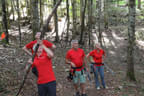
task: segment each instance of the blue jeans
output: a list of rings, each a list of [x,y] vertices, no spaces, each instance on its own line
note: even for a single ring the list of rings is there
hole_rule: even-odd
[[[102,85],[105,89],[106,85],[105,87],[104,74],[104,66],[94,66],[93,64],[94,75],[95,79],[96,87],[100,87],[99,79],[98,78],[98,74],[100,74],[101,81],[102,83]]]

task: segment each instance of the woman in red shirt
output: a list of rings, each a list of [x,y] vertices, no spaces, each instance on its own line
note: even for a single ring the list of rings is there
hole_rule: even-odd
[[[33,55],[34,51],[33,50],[36,46],[37,45],[37,41],[40,41],[41,32],[37,32],[35,36],[35,39],[37,40],[32,41],[24,46],[23,49],[25,52],[31,56]],[[57,48],[56,47],[56,46],[50,42],[46,40],[42,40],[43,44],[47,47],[53,49]],[[36,75],[38,78],[38,75],[36,67],[33,67],[32,70],[32,74],[33,72],[35,76]],[[45,53],[45,50],[44,51]]]
[[[98,72],[100,75],[101,79],[103,87],[103,88],[107,88],[106,87],[104,79],[104,72],[103,59],[103,55],[105,58],[105,53],[103,49],[100,48],[99,44],[96,44],[95,48],[96,46],[96,48],[89,53],[87,57],[89,61],[90,62],[91,62],[94,73],[95,79],[96,87],[99,91],[100,87],[100,84],[98,78]],[[90,60],[90,55],[92,58],[92,60]]]
[[[37,43],[41,45],[39,47],[37,53],[37,54],[34,60],[34,62],[30,61],[32,60],[27,61],[31,64],[32,64],[33,67],[37,67],[36,68],[38,72],[38,78],[37,82],[38,86],[38,90],[39,96],[56,96],[56,80],[52,67],[52,63],[51,59],[54,55],[50,48],[48,48],[44,45],[42,41],[40,41]]]

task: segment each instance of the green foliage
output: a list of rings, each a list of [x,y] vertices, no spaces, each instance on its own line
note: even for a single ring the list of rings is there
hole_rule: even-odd
[[[126,1],[124,0],[119,0],[119,5],[125,5],[126,3]]]

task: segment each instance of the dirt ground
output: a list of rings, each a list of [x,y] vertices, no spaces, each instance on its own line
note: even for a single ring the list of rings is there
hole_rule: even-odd
[[[135,74],[137,81],[135,82],[131,82],[127,80],[126,79],[126,70],[127,66],[126,62],[127,44],[127,39],[124,30],[119,30],[116,28],[112,28],[112,30],[107,32],[105,32],[103,41],[105,42],[104,44],[104,48],[107,54],[107,58],[105,62],[114,72],[116,74],[112,75],[106,68],[105,71],[105,78],[106,84],[108,87],[108,89],[105,89],[101,88],[100,90],[96,90],[95,86],[94,77],[92,73],[91,75],[92,81],[87,80],[86,87],[88,96],[144,96],[144,65],[143,61],[144,55],[143,56],[144,49],[143,45],[137,43],[137,46],[135,48],[135,56],[134,60],[135,64]],[[23,50],[17,46],[18,42],[16,42],[12,41],[9,46],[5,48],[1,45],[0,46],[0,79],[0,96],[15,96],[16,93],[23,79],[23,77],[25,73],[25,67],[27,63],[27,60],[32,57],[30,57],[22,51]],[[67,70],[69,69],[68,65],[65,64],[65,56],[66,52],[70,47],[69,45],[65,48],[60,47],[60,44],[56,44],[57,47],[55,51],[55,56],[53,59],[53,66],[57,80],[57,96],[73,96],[74,94],[74,89],[72,85],[72,83],[67,81],[66,77],[68,74]],[[28,78],[22,91],[20,95],[18,96],[37,96],[37,91],[36,78],[30,71]],[[25,44],[23,44],[23,46],[30,41],[29,37],[28,35],[24,35],[23,43],[25,40]],[[87,54],[91,49],[84,47],[85,53]],[[14,38],[17,40],[18,37]]]

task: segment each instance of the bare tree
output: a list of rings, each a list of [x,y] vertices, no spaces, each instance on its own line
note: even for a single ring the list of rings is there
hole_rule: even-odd
[[[88,32],[89,42],[89,47],[91,43],[91,39],[92,25],[92,12],[93,0],[88,0]]]
[[[19,36],[19,45],[21,48],[21,32],[20,19],[20,15],[19,4],[19,0],[17,0],[17,8],[18,20],[18,24]]]
[[[2,23],[4,31],[3,29],[4,33],[5,31],[6,37],[6,43],[9,43],[9,39],[8,26],[7,16],[6,5],[6,0],[1,0],[2,8]]]
[[[56,35],[55,40],[57,43],[59,41],[58,30],[58,22],[57,9],[54,14],[54,18],[55,30]],[[55,6],[55,5],[57,1],[58,0],[53,0],[53,6]]]
[[[141,9],[141,0],[138,0],[138,9]]]
[[[101,0],[98,0],[98,30],[99,34],[98,37],[98,41],[102,47],[102,37],[101,24]]]
[[[83,34],[84,34],[84,29],[85,29],[85,11],[86,11],[87,0],[85,0],[83,1],[83,0],[81,0],[81,12],[80,13],[81,13],[81,35],[80,35],[80,41],[79,42],[81,44],[83,43]],[[85,2],[84,1],[85,1]]]
[[[34,40],[34,37],[37,31],[38,32],[40,29],[40,22],[39,13],[38,4],[38,0],[31,0],[32,8],[32,18],[33,16],[32,23],[33,37]]]
[[[76,5],[76,0],[71,0],[72,6],[72,15],[73,19],[72,17],[73,21],[72,19],[73,23],[73,27],[72,34],[72,38],[76,38],[75,37],[77,34],[77,28],[76,27],[77,23],[76,25],[77,21],[76,23],[77,18],[77,14]]]
[[[127,77],[131,80],[135,81],[136,79],[135,80],[134,67],[134,53],[135,39],[135,16],[136,12],[134,11],[136,11],[135,7],[136,3],[135,5],[135,0],[129,0],[129,7],[128,5],[129,9],[129,17],[128,21],[129,19],[128,30],[128,41],[127,56]]]
[[[67,32],[66,41],[68,41],[69,37],[69,28],[70,22],[69,9],[69,0],[66,0],[66,4],[67,14]]]

